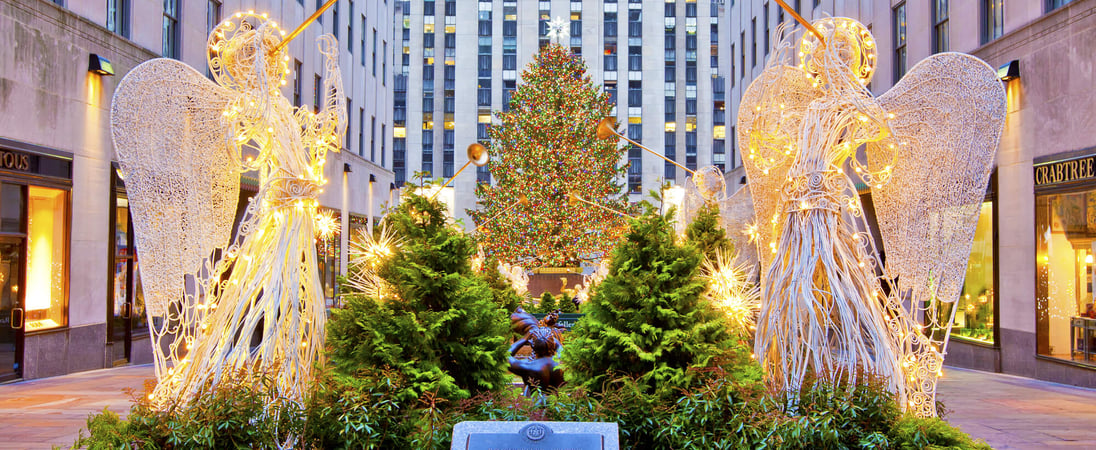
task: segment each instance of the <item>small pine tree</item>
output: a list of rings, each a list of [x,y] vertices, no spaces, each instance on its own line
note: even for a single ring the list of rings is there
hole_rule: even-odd
[[[734,247],[732,242],[726,236],[726,231],[721,227],[718,206],[711,204],[707,204],[700,209],[694,219],[687,227],[685,232],[686,238],[689,242],[693,243],[706,259],[714,259],[716,254],[722,252],[726,255],[732,254]]]
[[[495,303],[508,312],[513,312],[522,303],[523,297],[517,294],[511,285],[497,268],[498,264],[497,260],[489,259],[485,262],[482,274],[488,283]]]
[[[507,314],[495,301],[488,281],[472,271],[470,262],[474,247],[470,238],[461,231],[448,225],[441,204],[423,197],[413,195],[402,200],[397,209],[386,216],[384,224],[402,240],[402,248],[379,268],[378,274],[391,285],[395,299],[381,300],[362,295],[348,295],[345,309],[334,309],[327,328],[330,360],[343,373],[353,374],[387,366],[399,372],[408,381],[408,387],[397,396],[402,400],[415,400],[425,393],[431,393],[438,398],[454,400],[467,398],[479,392],[497,390],[507,384],[506,358]]]
[[[577,313],[577,307],[575,303],[573,298],[566,293],[562,293],[560,298],[558,302],[557,306],[561,313]]]
[[[547,314],[552,312],[556,310],[559,306],[556,301],[553,295],[549,292],[544,292],[541,297],[540,302],[538,306],[538,312],[543,314]]]
[[[675,246],[672,226],[667,219],[652,211],[632,221],[632,230],[613,252],[609,274],[583,307],[585,315],[571,331],[562,359],[569,382],[599,392],[605,383],[621,375],[635,377],[642,386],[654,393],[673,393],[673,388],[688,386],[694,374],[688,369],[706,366],[732,345],[723,317],[700,295],[706,286],[697,276],[701,257],[693,245]]]

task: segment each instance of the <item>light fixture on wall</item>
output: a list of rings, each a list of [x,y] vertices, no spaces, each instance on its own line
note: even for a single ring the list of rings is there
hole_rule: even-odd
[[[114,76],[114,71],[113,66],[109,60],[103,57],[93,53],[89,54],[89,64],[88,71],[101,75],[108,76]]]
[[[1006,82],[1020,77],[1019,64],[1019,60],[1013,60],[1001,66],[997,70],[997,74],[1000,80]]]
[[[352,171],[352,166],[348,163],[344,163],[343,168],[343,172],[346,173],[351,173]]]

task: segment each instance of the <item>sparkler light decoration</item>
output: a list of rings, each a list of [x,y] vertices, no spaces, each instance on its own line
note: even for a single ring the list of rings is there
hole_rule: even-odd
[[[955,53],[935,54],[916,65],[891,90],[877,98],[865,88],[875,71],[876,43],[867,27],[849,18],[826,18],[812,23],[818,34],[805,33],[799,41],[797,63],[792,61],[790,37],[781,41],[762,74],[745,91],[739,108],[738,139],[754,202],[756,225],[749,228],[762,262],[762,302],[754,349],[767,371],[768,382],[788,393],[789,405],[794,405],[806,373],[813,372],[820,381],[853,383],[866,372],[885,377],[905,408],[920,416],[935,416],[935,388],[950,332],[951,318],[937,316],[937,304],[956,302],[962,284],[976,223],[1005,116],[1005,94],[994,70],[976,57]],[[883,267],[874,247],[853,182],[843,169],[848,164],[854,176],[870,187],[887,255]]]
[[[752,276],[747,264],[736,264],[736,256],[720,251],[711,259],[706,259],[701,268],[701,275],[705,280],[708,287],[704,294],[710,301],[726,314],[734,329],[739,332],[745,334],[755,329],[755,317],[757,313],[760,301],[760,290],[758,286],[748,282]]]
[[[280,91],[290,71],[282,44],[285,33],[266,14],[237,13],[214,28],[208,39],[208,61],[214,82],[179,61],[158,58],[137,66],[121,81],[112,103],[112,133],[133,211],[138,250],[142,255],[142,285],[146,293],[158,383],[151,397],[155,405],[186,404],[206,387],[240,373],[273,375],[276,397],[302,402],[323,346],[325,312],[314,243],[317,197],[327,180],[323,176],[325,154],[340,149],[346,122],[336,40],[329,35],[319,38],[319,49],[324,58],[324,106],[318,113],[293,107]],[[250,201],[234,240],[229,241],[238,195],[239,173],[256,170],[260,177],[260,191]],[[257,156],[242,160],[246,149]]]
[[[387,225],[383,225],[376,237],[370,230],[360,229],[355,233],[355,238],[350,240],[348,253],[349,259],[349,265],[345,285],[379,300],[389,300],[397,298],[394,289],[389,283],[379,276],[378,270],[381,265],[392,257],[399,249],[401,245],[400,239],[388,229]]]

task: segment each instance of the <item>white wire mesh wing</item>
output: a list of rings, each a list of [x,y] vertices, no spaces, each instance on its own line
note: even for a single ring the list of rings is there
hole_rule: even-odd
[[[763,267],[768,267],[772,258],[772,251],[770,247],[783,214],[778,214],[781,201],[781,189],[785,183],[788,170],[799,151],[796,139],[799,135],[803,116],[811,101],[820,96],[821,92],[804,71],[796,67],[784,65],[775,54],[769,65],[758,78],[753,81],[743,94],[740,104],[736,130],[739,149],[746,172],[756,220],[756,234],[757,252]]]
[[[239,162],[234,158],[227,130],[231,129],[221,118],[230,99],[231,92],[217,85],[189,66],[173,59],[154,59],[138,65],[122,79],[114,95],[111,114],[114,145],[130,201],[137,246],[141,255],[141,277],[149,315],[155,317],[167,313],[168,305],[184,294],[184,276],[196,273],[215,248],[223,248],[229,241],[239,196]]]
[[[979,213],[1006,113],[1005,92],[993,69],[977,58],[960,53],[940,53],[921,61],[898,83],[878,100],[883,108],[893,115],[889,121],[892,137],[867,146],[868,167],[875,172],[891,166],[890,181],[871,186],[876,215],[883,240],[887,276],[897,277],[901,291],[911,290],[915,303],[924,300],[955,301],[961,289]]]

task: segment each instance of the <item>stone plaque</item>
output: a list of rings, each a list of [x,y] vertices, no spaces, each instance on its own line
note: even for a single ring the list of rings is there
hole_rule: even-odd
[[[458,423],[454,429],[451,450],[532,450],[536,449],[553,450],[619,450],[618,428],[616,423],[590,422],[511,422],[477,421]]]

